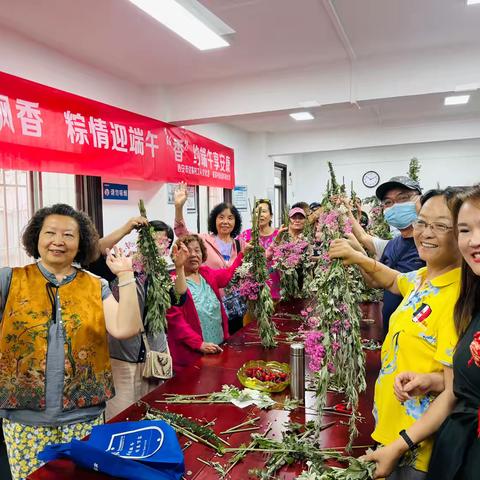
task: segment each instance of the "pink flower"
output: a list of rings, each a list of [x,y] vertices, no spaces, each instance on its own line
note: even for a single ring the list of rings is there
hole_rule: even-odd
[[[348,312],[348,308],[347,304],[343,303],[342,303],[338,306],[338,310],[342,313],[346,313]]]
[[[340,320],[335,320],[332,324],[330,328],[330,332],[335,335],[336,334],[337,334],[340,332],[341,324]]]
[[[349,234],[352,233],[352,223],[350,219],[351,218],[346,218],[343,229],[345,234]]]
[[[316,317],[313,316],[308,319],[308,326],[313,329],[314,328],[318,327],[319,323],[319,319]]]
[[[333,354],[335,354],[339,351],[341,347],[339,342],[335,341],[333,342],[332,343],[332,348]]]
[[[312,371],[318,371],[322,368],[325,356],[326,356],[326,350],[322,342],[324,338],[324,333],[316,331],[312,331],[305,334],[305,352],[310,356],[309,366]]]

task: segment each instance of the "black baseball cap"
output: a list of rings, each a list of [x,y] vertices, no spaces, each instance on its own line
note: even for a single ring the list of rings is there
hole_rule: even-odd
[[[406,176],[395,176],[388,181],[380,185],[376,190],[376,197],[382,202],[384,198],[388,191],[394,188],[405,188],[416,191],[420,194],[423,192],[418,182]]]
[[[317,202],[312,202],[309,206],[310,210],[314,211],[315,210],[320,207],[321,207],[321,203]]]

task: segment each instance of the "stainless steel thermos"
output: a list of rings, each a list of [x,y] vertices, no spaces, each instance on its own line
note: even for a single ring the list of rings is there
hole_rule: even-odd
[[[300,343],[295,343],[290,345],[290,370],[291,368],[290,383],[291,395],[292,399],[304,401],[305,393],[305,358],[304,345]]]

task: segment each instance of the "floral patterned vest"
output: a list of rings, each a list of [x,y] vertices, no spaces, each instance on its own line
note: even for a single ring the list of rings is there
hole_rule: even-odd
[[[45,376],[49,327],[52,320],[52,304],[47,292],[48,281],[43,275],[36,264],[13,269],[10,287],[3,316],[0,325],[0,409],[22,409],[45,410]],[[64,333],[65,369],[63,396],[63,409],[66,410],[97,405],[111,398],[114,393],[101,291],[101,280],[79,269],[74,280],[58,288]]]

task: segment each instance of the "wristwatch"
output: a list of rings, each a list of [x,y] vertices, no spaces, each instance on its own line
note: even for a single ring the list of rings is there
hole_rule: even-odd
[[[399,434],[404,440],[408,446],[409,450],[413,451],[414,450],[418,447],[417,446],[411,439],[406,432],[406,430],[404,429],[400,431]]]

